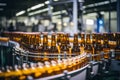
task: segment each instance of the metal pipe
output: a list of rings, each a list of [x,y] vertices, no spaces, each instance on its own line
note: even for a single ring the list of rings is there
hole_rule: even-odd
[[[77,5],[78,7],[77,0],[73,0],[73,18],[74,28],[73,33],[77,32],[78,20],[77,21],[78,17],[78,15],[77,11],[78,13]]]
[[[120,0],[117,0],[117,31],[120,32]]]
[[[52,21],[52,11],[51,6],[52,0],[49,0],[48,8],[49,10],[48,9],[48,14],[50,18],[51,23]]]
[[[109,22],[108,31],[111,32],[111,0],[109,0]]]

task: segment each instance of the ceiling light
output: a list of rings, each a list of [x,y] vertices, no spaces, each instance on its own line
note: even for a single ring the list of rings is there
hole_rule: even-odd
[[[61,11],[56,11],[58,12],[54,12],[53,15],[57,15],[61,13]]]
[[[57,16],[53,16],[52,18],[56,19],[54,18],[60,18],[62,16],[59,15]]]
[[[84,2],[84,0],[77,0],[80,2]]]
[[[105,14],[104,10],[103,12],[102,10],[101,14]]]
[[[23,11],[21,11],[15,14],[17,15],[15,16],[19,16],[25,13],[24,9]]]
[[[94,20],[92,19],[86,19],[86,24],[89,25],[94,25]]]
[[[27,9],[28,12],[32,10],[34,10],[44,6],[43,2],[42,4],[40,4],[33,6],[32,7]]]
[[[56,15],[61,14],[61,11],[56,11],[58,12],[54,12],[53,15]],[[62,13],[66,13],[66,10],[62,10]]]
[[[53,0],[56,1],[60,1],[58,0]]]
[[[50,9],[48,8],[44,8],[46,9],[39,10],[32,12],[28,13],[29,17],[30,16],[37,14],[48,11]],[[53,7],[50,8],[53,9]]]
[[[34,10],[43,6],[45,5],[43,4],[39,4],[37,5],[36,5],[32,7],[31,6],[31,10]]]
[[[49,4],[50,2],[49,1],[45,1],[45,4]]]
[[[4,3],[0,3],[0,6],[6,6],[8,4]]]

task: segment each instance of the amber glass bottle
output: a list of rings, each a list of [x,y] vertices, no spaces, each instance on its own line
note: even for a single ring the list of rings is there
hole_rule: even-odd
[[[74,39],[73,43],[72,54],[79,55],[80,55],[80,48],[78,40],[78,34],[74,34]]]
[[[101,59],[101,54],[103,50],[101,44],[101,34],[97,33],[99,34],[96,33],[95,38],[97,39],[95,39],[94,52],[94,56],[93,60],[98,61]]]
[[[54,54],[58,54],[58,50],[56,44],[56,37],[55,33],[52,34],[51,43],[51,47],[49,51],[51,55]],[[55,55],[55,57],[56,57],[56,56]]]
[[[4,80],[11,80],[12,78],[12,71],[13,71],[10,66],[6,66],[6,70],[4,71],[0,74],[0,78]]]
[[[57,33],[57,45],[60,46],[61,44],[61,40],[63,36],[63,33],[59,33],[61,32]]]
[[[85,33],[81,33],[80,35],[81,39],[81,47],[84,47],[85,45]]]
[[[103,35],[103,50],[105,54],[104,53],[104,58],[107,59],[109,58],[110,47],[109,44],[109,37],[108,33],[103,33],[102,37]]]
[[[35,67],[36,71],[34,75],[35,79],[41,78],[46,76],[45,73],[46,75],[46,70],[44,68],[44,64],[40,62],[38,62],[37,65],[36,69]]]
[[[96,33],[92,33],[92,47],[95,47],[96,41]]]
[[[93,49],[91,45],[91,41],[90,37],[91,39],[91,34],[87,33],[89,34],[86,34],[85,45],[84,49],[86,53],[90,53],[93,54]]]
[[[60,52],[62,55],[63,56],[65,57],[63,58],[67,58],[67,53],[69,53],[69,49],[67,45],[67,39],[66,34],[63,34],[63,35],[60,48]]]
[[[39,47],[41,43],[40,34],[37,34],[35,38],[36,40],[36,49],[38,52]]]
[[[119,55],[120,51],[120,33],[116,33],[116,38],[115,36],[116,41],[115,54],[115,58],[118,60],[120,60],[120,53]]]
[[[79,37],[80,35],[80,47],[81,53],[80,51],[81,54],[84,53],[85,41],[85,33],[80,33]]]
[[[115,49],[116,45],[116,33],[108,33],[109,37],[109,41],[110,49]]]
[[[43,51],[41,51],[44,56],[43,60],[45,61],[49,59],[48,58],[47,55],[49,51],[48,40],[48,35],[49,34],[45,33],[43,35],[43,42],[42,49],[41,50]]]

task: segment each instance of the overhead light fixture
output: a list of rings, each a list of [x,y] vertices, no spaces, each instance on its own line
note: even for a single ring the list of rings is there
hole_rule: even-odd
[[[62,17],[60,16],[59,14],[58,16],[53,16],[52,18],[54,19]]]
[[[77,0],[80,2],[84,2],[84,0]]]
[[[0,3],[0,6],[6,6],[8,4],[4,3]]]
[[[60,1],[58,0],[53,0],[56,1]]]
[[[0,11],[3,11],[5,9],[1,8],[0,7]]]
[[[61,11],[56,11],[58,12],[54,12],[53,15],[57,15],[61,13]]]
[[[106,13],[104,12],[103,10],[101,13],[102,15]]]
[[[51,15],[56,15],[61,14],[61,11],[56,11],[58,12],[55,12]],[[66,13],[66,10],[62,10],[62,13]]]
[[[17,15],[15,16],[19,16],[25,13],[24,9],[23,11],[21,11],[15,14]]]
[[[92,19],[86,19],[86,24],[89,25],[94,25],[94,20]]]
[[[46,9],[39,10],[32,12],[28,13],[29,17],[30,16],[41,13],[45,12],[49,10],[49,8],[44,8]],[[53,9],[53,7],[50,8]]]
[[[100,2],[92,4],[90,4],[82,7],[84,8],[88,8],[97,6],[101,6],[107,4],[109,4],[109,1],[102,1],[104,2]],[[112,0],[111,2],[113,3],[117,1],[118,0]]]
[[[45,1],[45,4],[49,4],[51,2],[49,1]]]
[[[33,6],[32,7],[27,9],[27,11],[29,11],[37,9],[44,6],[43,2],[42,4],[40,4]]]

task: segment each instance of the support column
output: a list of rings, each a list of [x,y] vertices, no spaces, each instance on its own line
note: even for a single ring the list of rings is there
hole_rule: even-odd
[[[117,0],[117,32],[120,32],[120,0]]]
[[[50,18],[51,23],[52,21],[52,11],[51,6],[52,0],[49,0],[48,8],[49,10],[48,9],[48,14]]]
[[[73,33],[75,33],[79,30],[77,30],[78,24],[78,12],[77,5],[78,7],[77,0],[73,0],[73,22],[74,24]]]
[[[111,32],[111,0],[109,0],[109,21],[108,32]]]
[[[62,24],[64,24],[63,20],[62,9],[61,10],[61,25],[63,33],[64,31],[64,25]]]

